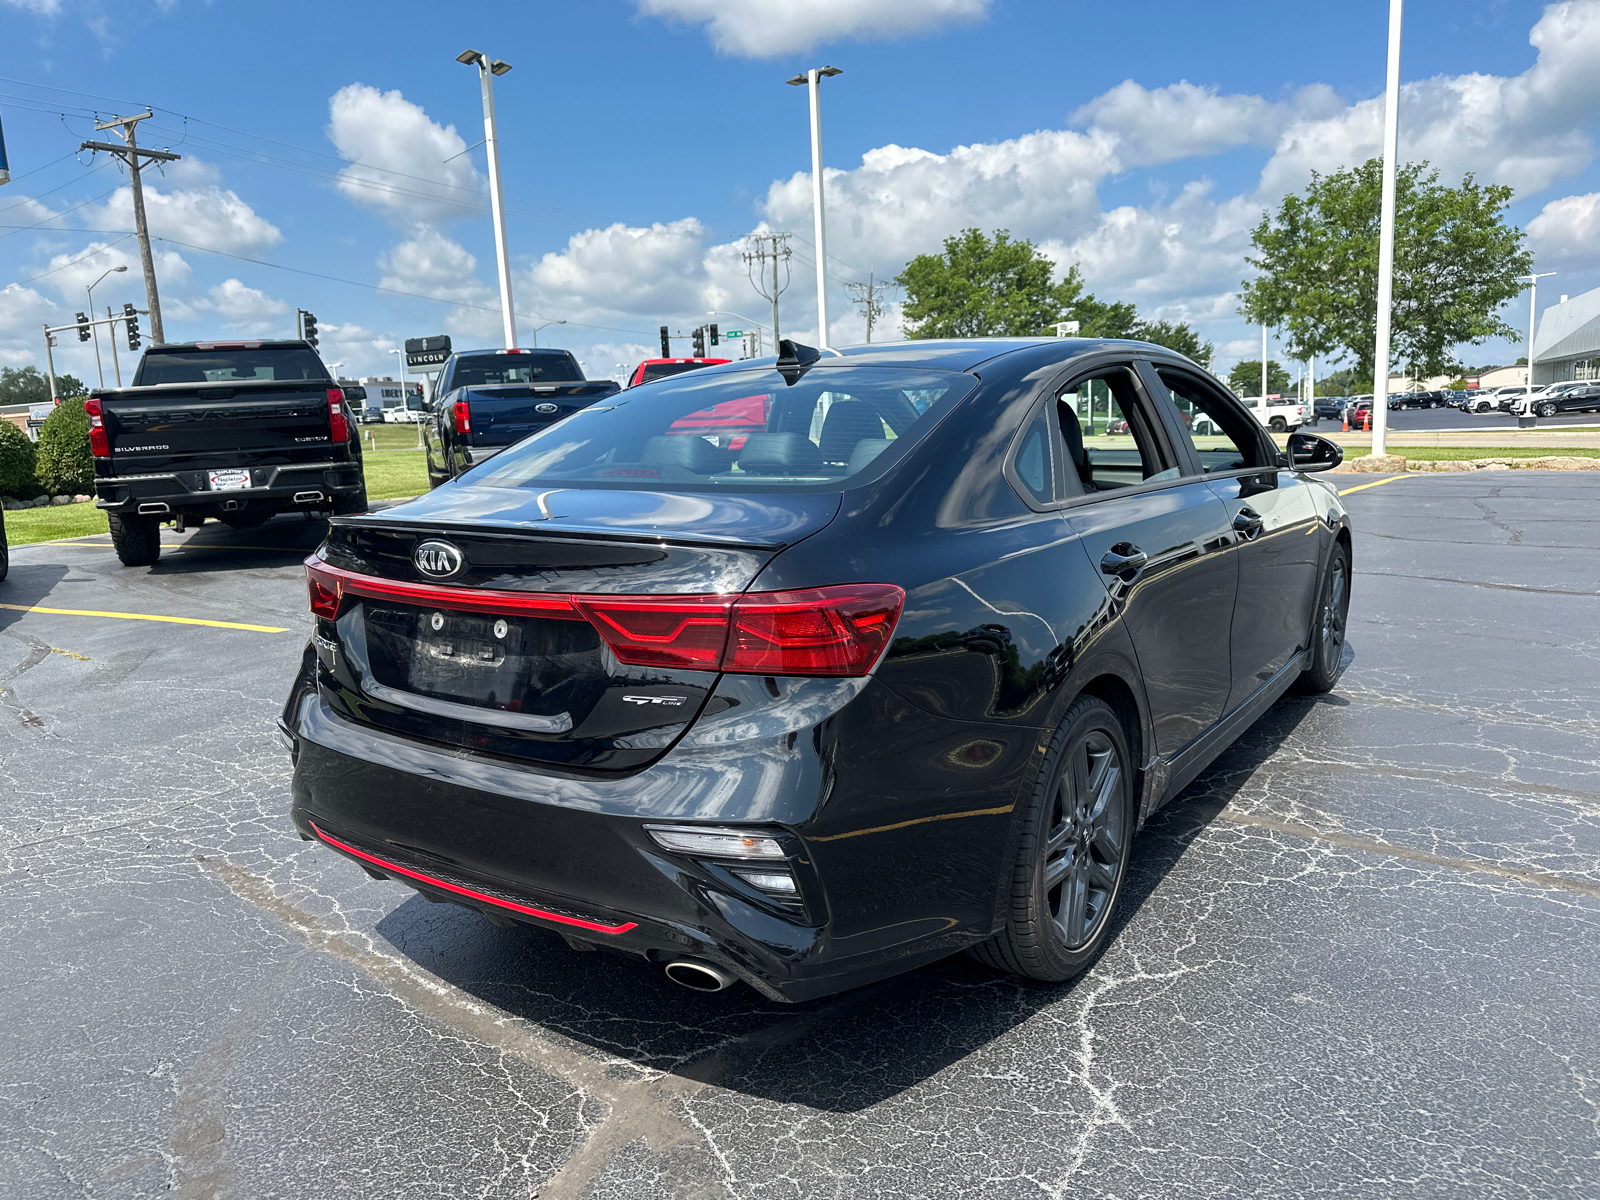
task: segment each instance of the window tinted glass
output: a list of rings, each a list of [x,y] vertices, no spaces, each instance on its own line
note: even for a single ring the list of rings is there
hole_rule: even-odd
[[[1050,455],[1052,443],[1058,435],[1053,428],[1053,407],[1045,404],[1030,424],[1019,443],[1013,462],[1015,473],[1027,493],[1039,503],[1048,503],[1056,497]]]
[[[544,352],[533,351],[514,354],[494,354],[458,356],[451,377],[451,388],[512,383],[549,382],[576,382],[584,380],[573,356],[565,352]]]
[[[152,351],[144,354],[133,386],[181,383],[223,383],[258,380],[321,381],[330,379],[326,368],[315,352],[303,347],[280,348]]]
[[[1057,416],[1069,481],[1077,480],[1086,494],[1137,485],[1166,473],[1140,414],[1127,373],[1121,369],[1078,382],[1058,395]]]
[[[863,470],[879,455],[921,438],[949,407],[976,387],[976,378],[961,373],[843,365],[814,367],[791,386],[771,368],[732,374],[693,372],[620,394],[608,403],[587,408],[514,446],[469,476],[479,485],[540,487],[580,485],[661,490],[827,490]],[[938,397],[921,413],[913,395]]]
[[[1168,392],[1156,395],[1156,402],[1175,405],[1186,435],[1194,448],[1203,472],[1208,473],[1267,466],[1252,416],[1240,413],[1200,381],[1178,371],[1163,368],[1156,371]]]

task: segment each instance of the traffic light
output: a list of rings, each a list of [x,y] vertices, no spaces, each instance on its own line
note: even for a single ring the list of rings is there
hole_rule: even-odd
[[[85,313],[80,311],[75,314],[75,318],[79,340],[85,342],[91,340],[91,332],[89,323],[89,319]]]
[[[705,331],[704,327],[697,327],[694,331],[692,336],[693,356],[697,358],[706,357]]]
[[[318,348],[318,340],[317,319],[314,314],[308,311],[302,311],[302,331],[304,340],[308,342],[313,349]]]
[[[671,357],[669,330],[668,326],[662,325],[659,329],[661,357],[666,358]]]
[[[141,334],[138,323],[138,313],[133,304],[124,303],[124,318],[128,349],[132,352],[139,351],[141,344]]]
[[[709,324],[709,345],[715,348],[719,343],[719,329],[716,323]]]

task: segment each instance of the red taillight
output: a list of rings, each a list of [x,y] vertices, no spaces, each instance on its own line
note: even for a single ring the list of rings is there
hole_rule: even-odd
[[[89,419],[89,439],[92,457],[105,458],[110,456],[109,443],[103,423],[102,403],[98,398],[90,398],[85,401],[85,412]]]
[[[889,584],[853,584],[792,591],[730,595],[667,595],[661,596],[525,593],[402,582],[351,573],[313,556],[305,561],[312,612],[335,620],[345,595],[362,595],[421,606],[561,620],[588,620],[620,662],[635,666],[771,675],[858,676],[870,672],[885,651],[905,601],[903,589]]]
[[[342,596],[341,577],[343,573],[326,567],[315,556],[305,561],[311,612],[316,616],[332,620],[338,619]]]
[[[457,434],[463,435],[471,433],[470,409],[469,403],[466,399],[458,399],[453,406],[455,429]]]
[[[718,670],[727,640],[729,616],[734,606],[735,596],[646,597],[605,597],[587,596],[576,599],[577,608],[590,620],[621,663],[632,665],[687,669]]]
[[[734,615],[734,624],[722,669],[729,672],[780,675],[859,675],[871,670],[886,647],[905,601],[902,588],[883,584],[858,584],[783,592],[747,594],[739,599]]]
[[[337,443],[349,441],[350,427],[345,411],[344,392],[339,389],[327,389],[327,400],[329,408],[330,440]]]

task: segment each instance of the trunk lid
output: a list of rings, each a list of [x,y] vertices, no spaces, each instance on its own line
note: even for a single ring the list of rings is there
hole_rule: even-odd
[[[458,484],[377,516],[337,519],[319,555],[332,569],[354,573],[336,621],[319,620],[318,645],[325,672],[323,696],[345,718],[404,736],[544,766],[612,772],[643,768],[660,756],[705,709],[718,675],[714,670],[623,663],[569,596],[705,597],[738,594],[785,547],[827,526],[839,509],[838,494],[751,497],[576,489],[540,493]],[[417,550],[424,541],[445,543],[460,565],[442,584],[419,568]],[[696,621],[698,599],[669,621]]]
[[[468,445],[475,447],[507,446],[620,390],[612,380],[557,383],[524,383],[473,386],[461,389],[456,399],[467,401],[471,416],[471,432],[465,439]]]
[[[113,475],[122,475],[237,466],[263,466],[327,460],[332,446],[327,383],[315,381],[248,381],[224,385],[176,384],[93,392],[101,401]]]

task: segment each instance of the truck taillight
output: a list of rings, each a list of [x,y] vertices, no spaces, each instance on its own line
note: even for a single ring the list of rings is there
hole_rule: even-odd
[[[337,443],[350,441],[350,427],[345,410],[344,392],[340,389],[328,389],[326,394],[329,408],[330,440]]]
[[[92,457],[107,458],[110,454],[108,439],[103,423],[102,403],[98,398],[91,398],[85,401],[85,412],[89,419],[89,439]]]
[[[456,433],[461,435],[470,434],[471,430],[471,418],[469,402],[465,399],[459,399],[453,404],[454,421]]]

